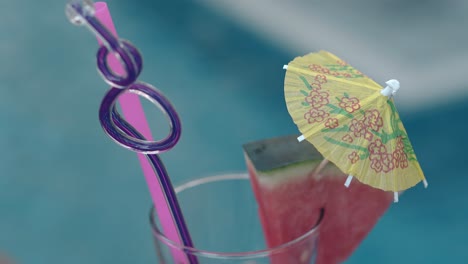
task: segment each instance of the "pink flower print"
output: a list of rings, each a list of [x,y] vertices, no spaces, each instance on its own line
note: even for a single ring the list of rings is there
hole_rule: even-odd
[[[339,122],[337,118],[330,118],[326,121],[325,126],[326,127],[332,129],[333,129],[339,126]]]
[[[316,64],[311,64],[313,65],[309,65],[309,69],[316,72],[322,72],[322,68],[321,66]]]
[[[353,132],[354,136],[357,137],[365,136],[366,132],[367,134],[367,129],[363,121],[361,120],[353,119],[349,128],[350,131]]]
[[[397,137],[396,140],[396,149],[399,150],[403,150],[404,148],[404,144],[401,136],[399,137]]]
[[[349,73],[343,73],[342,75],[347,78],[351,78],[353,76]]]
[[[355,73],[356,75],[365,76],[363,73],[358,70],[355,69]]]
[[[375,131],[379,131],[383,126],[383,121],[379,111],[375,109],[371,109],[373,110],[367,110],[364,115],[364,121],[365,125]]]
[[[346,142],[351,143],[353,142],[353,138],[348,134],[346,134],[346,135],[342,137],[342,140]]]
[[[349,113],[352,113],[360,109],[359,99],[358,99],[355,97],[343,97],[338,105]]]
[[[373,137],[373,134],[367,130],[367,129],[366,127],[366,131],[364,135],[364,138],[369,141],[372,141]]]
[[[402,169],[408,167],[408,161],[406,153],[404,151],[396,149],[393,153],[393,158],[395,165],[396,169],[397,168],[401,167]]]
[[[337,63],[341,66],[346,66],[347,64],[345,61],[341,60],[337,60]]]
[[[368,148],[370,155],[371,156],[369,156],[371,160],[376,158],[377,156],[379,160],[381,156],[386,154],[387,150],[385,145],[382,143],[381,139],[378,139],[370,144],[369,144]]]
[[[327,82],[327,79],[325,75],[318,75],[315,77],[315,81],[320,84],[323,84]]]
[[[311,82],[310,86],[312,90],[320,90],[321,88],[321,84],[316,82],[312,83]]]
[[[329,103],[328,96],[329,98],[329,94],[326,92],[322,92],[314,90],[312,90],[309,95],[309,96],[306,97],[306,102],[310,104],[312,108],[318,109],[325,105]]]
[[[397,167],[398,169],[399,165],[400,155],[401,155],[400,151],[396,150],[395,150],[392,155],[393,155],[393,159],[395,160],[395,167]]]
[[[369,147],[369,151],[371,154],[369,157],[371,161],[371,168],[378,173],[383,171],[383,172],[387,173],[391,171],[395,168],[395,160],[393,155],[388,153],[386,153],[386,149],[384,145],[381,142],[379,138],[376,142],[372,143]]]
[[[375,158],[371,160],[371,168],[375,170],[373,171],[380,172],[381,172],[383,168],[382,162],[381,162],[380,158]]]
[[[404,157],[400,159],[399,164],[402,169],[405,168],[407,168],[409,165],[408,160],[406,155],[407,154],[403,152],[403,153],[402,157]]]
[[[323,68],[322,67],[321,72],[325,74],[330,74],[330,70],[327,68]]]
[[[310,124],[317,122],[322,122],[325,118],[329,116],[329,113],[319,109],[316,109],[312,108],[312,109],[305,113],[304,116],[304,117],[308,122]]]
[[[352,164],[357,163],[355,162],[359,161],[359,156],[355,150],[353,153],[352,151],[352,153],[348,155],[348,159],[350,160]]]
[[[393,153],[393,157],[395,165],[395,167],[399,168],[403,168],[401,169],[408,167],[408,160],[407,155],[404,151],[404,145],[402,137],[401,136],[396,138],[396,148],[394,152]]]
[[[382,166],[382,170],[386,173],[387,173],[393,170],[395,166],[393,156],[392,154],[387,154],[387,153],[381,156]]]

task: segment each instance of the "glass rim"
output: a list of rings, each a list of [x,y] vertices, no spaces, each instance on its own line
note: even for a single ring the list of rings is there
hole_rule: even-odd
[[[155,210],[153,205],[150,210],[150,221],[152,232],[156,238],[168,246],[172,248],[178,249],[196,256],[214,257],[235,258],[250,257],[248,258],[257,257],[263,257],[279,252],[300,242],[311,236],[317,232],[323,220],[325,212],[325,208],[320,208],[319,211],[320,212],[316,223],[313,227],[303,234],[293,239],[274,247],[257,250],[248,251],[232,252],[214,251],[199,249],[195,247],[190,247],[183,245],[168,238],[163,234],[157,226],[155,220]],[[250,176],[246,173],[229,173],[227,174],[221,174],[214,176],[209,176],[192,180],[180,185],[175,188],[175,192],[178,193],[187,189],[193,187],[203,184],[214,182],[230,180],[248,180]]]

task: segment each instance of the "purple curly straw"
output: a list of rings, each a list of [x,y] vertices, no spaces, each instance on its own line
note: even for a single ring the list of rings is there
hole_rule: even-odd
[[[181,132],[181,123],[178,115],[171,103],[160,92],[150,85],[136,81],[142,69],[142,57],[136,48],[127,41],[122,41],[113,36],[94,16],[94,11],[90,6],[90,2],[83,1],[74,1],[67,6],[67,14],[73,23],[80,24],[85,24],[106,44],[98,49],[97,56],[98,69],[105,81],[113,87],[107,92],[102,101],[99,112],[99,117],[102,127],[107,135],[120,145],[133,151],[145,154],[157,175],[175,223],[184,246],[194,247],[173,187],[164,165],[157,154],[169,150],[178,142]],[[146,98],[158,106],[168,117],[171,129],[170,133],[165,139],[158,141],[148,141],[132,126],[120,116],[115,107],[118,97],[127,92],[136,94]],[[117,75],[110,69],[106,59],[110,49],[120,60],[125,72],[124,76]],[[188,254],[190,264],[197,264],[198,262],[195,256]]]

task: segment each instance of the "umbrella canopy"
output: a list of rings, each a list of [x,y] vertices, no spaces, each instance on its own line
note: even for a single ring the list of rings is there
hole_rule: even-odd
[[[344,185],[348,186],[353,178],[371,186],[386,191],[393,191],[397,201],[399,192],[407,189],[422,181],[426,187],[427,183],[407,134],[393,101],[393,96],[400,86],[398,80],[388,80],[385,89],[377,83],[336,56],[326,51],[322,51],[296,58],[284,67],[286,70],[284,88],[286,105],[293,120],[302,134],[297,140],[306,140],[313,144],[322,154],[325,158],[332,162],[349,176]]]

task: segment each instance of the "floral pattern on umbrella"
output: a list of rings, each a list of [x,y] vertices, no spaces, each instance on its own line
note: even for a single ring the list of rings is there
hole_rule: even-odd
[[[291,116],[306,140],[310,142],[329,160],[334,163],[345,173],[352,175],[362,182],[383,190],[396,192],[407,189],[425,179],[408,136],[394,104],[393,99],[381,94],[382,87],[371,79],[331,53],[322,51],[297,58],[288,64],[285,80],[285,101]]]

